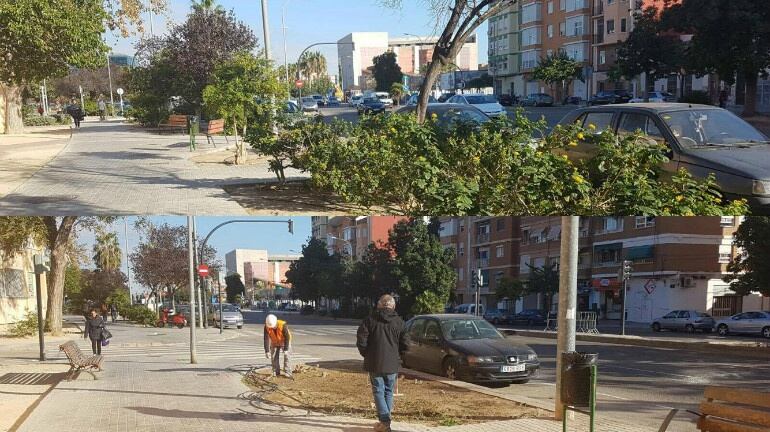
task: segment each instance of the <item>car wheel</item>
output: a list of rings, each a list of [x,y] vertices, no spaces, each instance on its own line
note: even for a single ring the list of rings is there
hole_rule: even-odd
[[[177,327],[180,329],[184,328],[184,325],[182,324],[177,324]]]
[[[691,333],[695,333],[695,327],[691,324],[687,324],[685,327],[686,332]]]
[[[762,336],[768,339],[770,339],[770,326],[769,326],[762,328]]]
[[[447,358],[443,364],[443,372],[444,376],[451,380],[457,380],[457,360],[454,358]]]
[[[726,336],[729,334],[729,330],[727,325],[725,324],[720,324],[717,330],[718,330],[718,334],[721,336]]]
[[[661,331],[661,327],[659,323],[656,322],[652,324],[652,328],[654,332],[659,332]]]

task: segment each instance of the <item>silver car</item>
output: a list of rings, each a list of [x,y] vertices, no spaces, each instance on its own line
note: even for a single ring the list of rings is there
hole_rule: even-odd
[[[302,110],[306,112],[309,111],[316,111],[316,113],[319,109],[319,106],[317,100],[311,96],[306,96],[308,97],[302,97],[301,103],[302,109]]]
[[[236,326],[240,330],[243,326],[244,320],[239,308],[234,305],[223,303],[222,306],[222,319],[220,319],[220,310],[218,305],[214,305],[214,322],[217,327],[222,324],[224,328]]]
[[[715,322],[711,316],[706,313],[700,312],[693,310],[674,310],[667,314],[654,320],[651,325],[653,331],[658,332],[664,329],[675,331],[679,330],[693,333],[697,330],[701,330],[707,333],[711,333]]]
[[[715,325],[716,330],[721,336],[725,336],[729,334],[760,334],[764,337],[770,339],[770,312],[756,311],[749,311],[736,314],[724,319],[718,320]]]

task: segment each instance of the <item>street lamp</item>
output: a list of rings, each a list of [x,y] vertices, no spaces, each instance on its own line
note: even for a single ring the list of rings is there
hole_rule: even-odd
[[[284,59],[285,75],[288,88],[290,96],[291,90],[291,84],[289,81],[288,58],[287,55],[287,45],[286,32],[287,28],[285,25],[285,16],[286,6],[289,4],[290,0],[286,0],[283,5],[282,10],[281,20],[283,36],[284,48]]]

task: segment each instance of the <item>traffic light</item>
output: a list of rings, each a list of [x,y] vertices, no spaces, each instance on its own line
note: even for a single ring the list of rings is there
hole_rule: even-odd
[[[474,271],[471,277],[471,288],[475,290],[477,287],[477,277],[475,272]]]
[[[623,262],[622,273],[622,278],[625,282],[626,281],[630,279],[632,274],[632,261],[628,260],[624,260]]]
[[[293,220],[289,219],[288,222],[288,229],[289,233],[293,235],[294,231],[293,230]]]

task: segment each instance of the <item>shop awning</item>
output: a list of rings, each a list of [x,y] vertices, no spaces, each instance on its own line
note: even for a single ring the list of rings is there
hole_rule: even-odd
[[[598,291],[615,291],[620,289],[621,287],[619,280],[616,278],[596,278],[591,280],[591,286]]]
[[[647,246],[641,246],[628,248],[626,251],[626,260],[635,260],[649,258],[653,258],[653,248],[652,244]]]
[[[623,243],[619,242],[620,243],[613,243],[598,245],[594,246],[594,250],[597,251],[608,251],[617,250],[619,251],[623,249]]]

